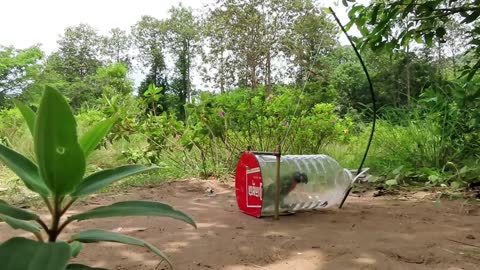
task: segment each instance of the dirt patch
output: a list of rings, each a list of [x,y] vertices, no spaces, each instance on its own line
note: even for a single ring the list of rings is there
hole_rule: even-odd
[[[156,200],[168,203],[191,215],[199,225],[196,230],[178,221],[165,218],[126,218],[104,219],[74,224],[65,232],[69,233],[88,228],[101,228],[124,233],[144,239],[166,251],[178,270],[199,269],[246,270],[261,269],[284,270],[360,269],[477,269],[480,262],[480,205],[459,200],[434,203],[427,194],[407,194],[375,197],[370,193],[356,194],[349,198],[344,208],[302,213],[283,217],[278,221],[268,218],[257,219],[239,212],[235,199],[233,184],[217,184],[213,181],[200,181],[190,180],[127,190],[122,194],[101,194],[93,196],[87,203],[81,203],[77,211],[128,199]],[[76,261],[99,267],[111,269],[166,269],[164,264],[159,264],[158,258],[143,249],[116,244],[93,244],[86,246]],[[7,239],[13,231],[0,224],[0,241]]]

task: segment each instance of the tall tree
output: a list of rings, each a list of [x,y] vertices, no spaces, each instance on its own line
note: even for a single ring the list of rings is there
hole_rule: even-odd
[[[337,30],[335,24],[327,18],[325,13],[321,10],[315,7],[311,2],[307,1],[303,7],[303,12],[294,19],[282,41],[283,49],[284,53],[293,59],[293,63],[296,68],[295,77],[297,83],[302,83],[306,81],[311,82],[328,82],[332,68],[326,58],[338,44],[337,37]]]
[[[301,64],[303,68],[306,62],[310,63],[321,39],[324,39],[324,48],[332,47],[335,42],[335,36],[333,24],[328,22],[324,14],[315,7],[313,1],[309,0],[290,1],[286,0],[221,0],[213,7],[207,17],[206,38],[208,49],[214,56],[209,59],[208,63],[216,68],[217,72],[216,81],[220,83],[222,91],[227,80],[234,78],[234,84],[238,86],[247,86],[254,89],[260,84],[266,85],[267,92],[271,92],[273,83],[286,78],[275,78],[275,63],[283,62],[278,70],[286,70],[285,61],[292,71]],[[295,59],[292,63],[291,58]]]
[[[81,25],[66,28],[64,34],[58,42],[59,46],[58,54],[57,55],[60,61],[56,62],[55,70],[64,77],[67,81],[72,82],[79,80],[95,73],[97,69],[102,64],[100,57],[101,39],[96,30],[87,24],[79,24]]]
[[[169,10],[170,17],[167,21],[167,38],[170,49],[176,59],[175,64],[175,77],[172,83],[172,91],[178,96],[179,100],[178,108],[180,119],[185,119],[185,111],[184,106],[191,98],[192,91],[191,72],[193,65],[193,61],[196,55],[198,48],[199,30],[199,22],[193,15],[192,10],[181,5],[174,7]]]
[[[150,104],[150,109],[154,110],[157,113],[167,109],[166,96],[166,92],[168,87],[166,66],[163,48],[165,47],[166,41],[166,36],[167,28],[165,22],[159,20],[150,16],[143,16],[140,21],[135,24],[132,28],[132,34],[135,46],[138,48],[140,64],[149,68],[146,77],[139,87],[139,94],[142,95],[148,88],[152,84],[161,88],[161,98],[157,104]]]
[[[130,50],[132,45],[131,37],[127,33],[127,32],[118,28],[112,28],[107,36],[102,37],[102,48],[101,52],[106,62],[110,64],[117,63],[122,63],[129,67],[131,64]]]

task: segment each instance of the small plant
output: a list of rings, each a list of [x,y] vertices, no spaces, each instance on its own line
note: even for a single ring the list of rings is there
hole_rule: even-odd
[[[81,231],[72,235],[68,241],[58,239],[62,232],[70,223],[89,219],[125,216],[163,216],[179,219],[195,227],[195,222],[187,215],[163,203],[150,201],[125,201],[99,207],[64,218],[67,211],[77,201],[123,178],[157,168],[138,165],[130,165],[100,171],[84,177],[87,158],[109,131],[117,120],[115,116],[99,123],[78,140],[76,123],[71,110],[63,96],[55,89],[47,86],[36,114],[22,103],[16,103],[24,118],[33,137],[36,164],[21,154],[5,146],[0,143],[0,160],[18,176],[28,188],[41,196],[51,215],[50,227],[45,220],[35,213],[13,206],[0,199],[0,219],[15,229],[20,229],[33,233],[37,241],[19,237],[11,238],[0,245],[0,261],[4,270],[29,270],[42,269],[55,270],[74,269],[78,270],[99,269],[77,264],[69,264],[70,259],[78,255],[82,248],[82,243],[93,243],[103,241],[143,246],[171,264],[162,252],[147,242],[130,236],[98,229]]]

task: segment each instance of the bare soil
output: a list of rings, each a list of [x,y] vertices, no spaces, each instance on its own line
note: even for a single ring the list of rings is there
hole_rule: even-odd
[[[432,202],[433,194],[422,192],[374,197],[372,191],[349,197],[343,209],[333,209],[282,216],[277,222],[271,218],[255,218],[242,213],[237,209],[233,184],[219,184],[215,181],[186,180],[156,186],[132,188],[121,194],[99,194],[80,204],[72,213],[126,199],[156,200],[168,203],[191,215],[198,224],[197,230],[179,221],[166,218],[141,217],[106,219],[74,223],[66,230],[66,234],[89,228],[100,228],[124,233],[147,240],[167,253],[178,270],[196,269],[249,270],[257,269],[288,270],[355,269],[480,269],[480,204],[461,200]],[[167,269],[166,263],[159,263],[158,257],[140,247],[133,247],[117,244],[103,243],[86,245],[76,261],[94,266],[112,269],[139,269],[144,270]],[[6,240],[14,232],[0,223],[0,241]],[[212,187],[216,196],[207,196],[205,191]]]

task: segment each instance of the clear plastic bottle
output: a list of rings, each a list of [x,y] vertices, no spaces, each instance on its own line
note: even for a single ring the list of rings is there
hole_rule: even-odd
[[[280,208],[281,212],[292,212],[305,210],[327,208],[340,204],[346,191],[352,183],[352,174],[347,170],[343,168],[332,158],[326,155],[286,155],[281,157],[280,190]],[[262,197],[262,216],[272,215],[274,211],[275,181],[276,177],[276,157],[269,155],[256,155],[257,160],[259,161],[262,177],[263,192]]]

